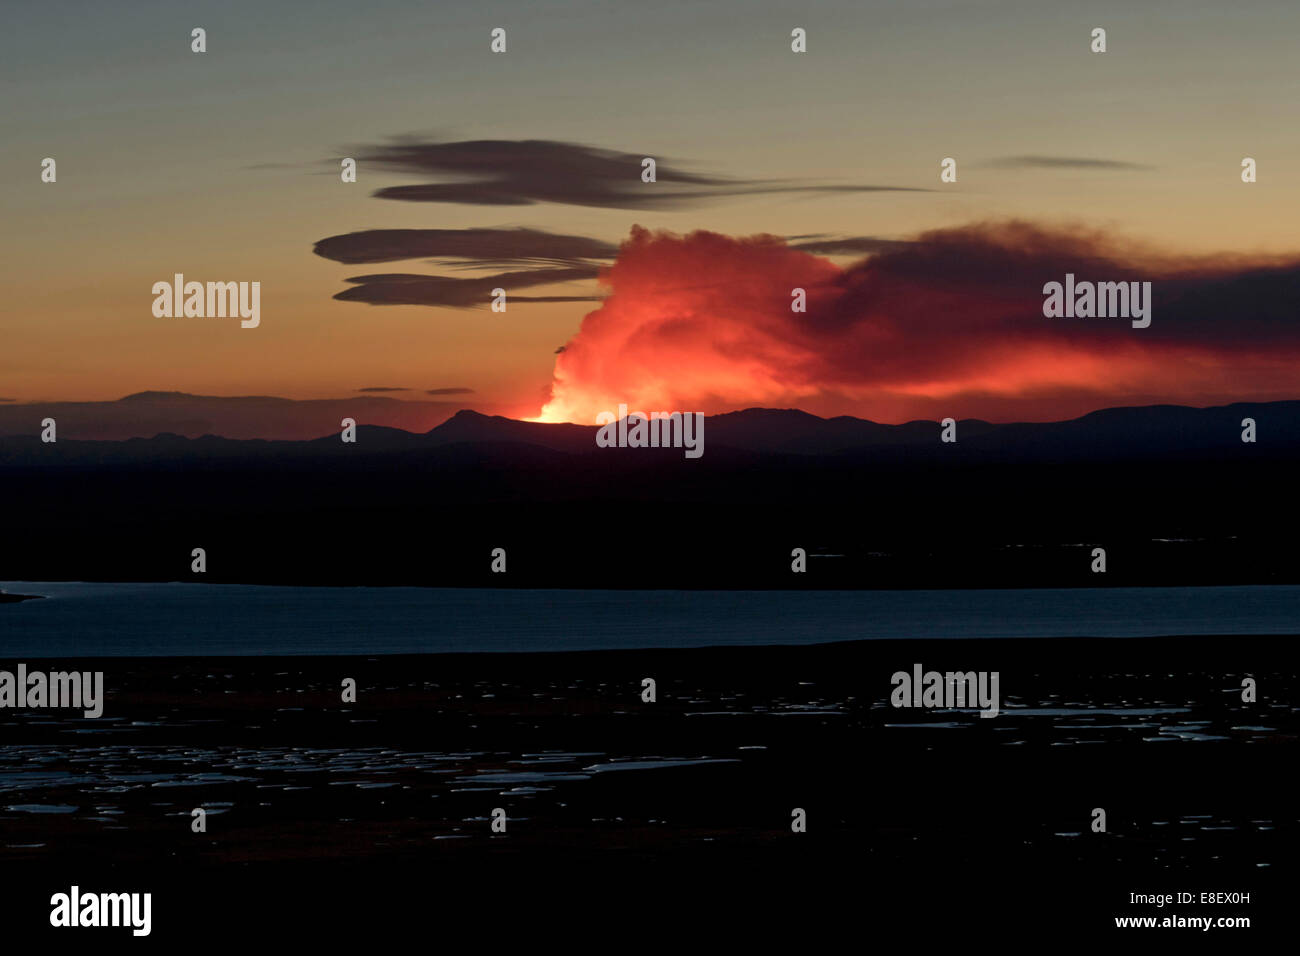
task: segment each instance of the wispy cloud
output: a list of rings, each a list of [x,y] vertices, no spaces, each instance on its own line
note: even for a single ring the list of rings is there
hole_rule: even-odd
[[[1146,171],[1155,170],[1155,166],[1125,161],[1093,158],[1023,155],[998,158],[975,164],[977,168],[1022,169],[1068,169],[1110,171]]]
[[[344,263],[370,263],[419,258],[445,258],[498,266],[542,261],[549,262],[575,263],[583,260],[612,258],[618,250],[615,244],[587,237],[555,234],[540,230],[524,228],[472,228],[468,229],[380,229],[355,232],[328,237],[317,242],[313,250],[317,256]]]
[[[822,255],[849,255],[860,254],[865,255],[893,251],[909,245],[909,240],[894,240],[875,237],[826,237],[795,237],[806,241],[789,243],[790,248]]]
[[[505,288],[508,292],[508,302],[566,302],[599,301],[602,297],[595,295],[538,296],[516,295],[514,289],[595,278],[599,271],[596,266],[588,267],[552,268],[503,273],[478,278],[466,278],[413,274],[379,274],[350,277],[346,281],[356,286],[338,293],[333,297],[338,300],[363,302],[373,305],[422,305],[464,308],[489,305],[494,288]]]
[[[381,198],[417,202],[438,202],[494,206],[523,206],[544,202],[608,208],[649,209],[699,204],[736,197],[770,194],[805,194],[931,191],[917,187],[857,184],[819,184],[802,181],[731,178],[688,171],[676,161],[659,155],[652,149],[639,153],[628,153],[576,143],[551,140],[487,140],[442,142],[405,138],[382,145],[355,149],[361,163],[390,172],[448,177],[453,181],[384,187],[373,194]],[[647,156],[656,159],[656,182],[652,185],[641,181],[642,162]]]

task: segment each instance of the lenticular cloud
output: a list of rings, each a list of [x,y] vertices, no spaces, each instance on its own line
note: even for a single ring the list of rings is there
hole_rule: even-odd
[[[1292,398],[1300,341],[1294,306],[1300,299],[1300,257],[1262,261],[1172,257],[1126,246],[1094,233],[1046,229],[1016,222],[933,231],[845,267],[769,236],[737,238],[702,231],[683,236],[635,228],[602,278],[611,293],[557,357],[551,391],[539,420],[588,423],[623,402],[634,410],[722,412],[751,406],[798,407],[824,415],[851,414],[887,422],[947,416],[1034,420],[1069,417],[1101,407],[1166,401],[1193,404]],[[1050,318],[1043,315],[1044,286],[1070,275],[1097,282],[1151,281],[1154,319],[1145,330],[1117,318]],[[803,290],[807,311],[795,311],[796,290]]]

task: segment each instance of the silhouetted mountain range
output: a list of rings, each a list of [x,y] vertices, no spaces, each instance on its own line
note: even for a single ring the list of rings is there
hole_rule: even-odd
[[[933,421],[914,421],[893,426],[847,416],[825,419],[802,411],[755,408],[706,417],[705,447],[761,452],[807,455],[832,455],[846,452],[903,448],[940,455],[973,451],[984,455],[1073,459],[1103,455],[1145,457],[1194,453],[1241,446],[1242,419],[1252,418],[1269,432],[1267,441],[1257,435],[1256,447],[1300,444],[1300,402],[1242,403],[1214,408],[1193,408],[1173,405],[1106,409],[1066,422],[994,424],[969,418],[957,422],[957,443],[940,443],[940,424]],[[441,445],[456,442],[527,442],[560,451],[584,453],[594,447],[596,427],[523,422],[462,410],[426,436]]]
[[[754,408],[705,417],[705,451],[735,451],[808,456],[826,456],[870,452],[893,460],[979,457],[997,461],[1175,457],[1216,452],[1271,456],[1300,445],[1300,400],[1200,408],[1170,405],[1105,409],[1065,422],[996,424],[974,419],[958,420],[955,443],[940,442],[941,424],[922,420],[892,426],[847,416],[825,419],[799,410]],[[199,455],[234,456],[345,454],[436,448],[458,444],[529,445],[570,454],[611,453],[596,446],[597,426],[528,422],[462,409],[425,433],[378,425],[358,425],[356,443],[343,444],[338,431],[308,440],[235,439],[208,433],[194,438],[165,431],[148,438],[87,442],[65,437],[60,422],[60,442],[51,446],[39,442],[39,421],[24,434],[0,438],[0,463],[71,461],[84,456],[107,460]],[[1249,418],[1256,422],[1256,442],[1242,442],[1243,420]],[[227,401],[257,403],[289,400],[250,398]],[[380,398],[362,401],[425,405]],[[166,393],[141,393],[121,401],[155,396]],[[636,449],[643,454],[661,454],[664,450]]]
[[[0,439],[0,481],[9,547],[0,548],[0,580],[59,578],[580,587],[923,587],[1300,582],[1295,491],[1300,475],[1300,401],[1197,408],[1170,406],[1107,409],[1068,422],[999,424],[961,420],[955,443],[942,443],[937,421],[887,425],[846,417],[827,419],[792,410],[751,409],[706,418],[703,458],[687,459],[681,449],[597,448],[595,426],[525,422],[463,410],[426,432],[360,425],[354,444],[333,433],[303,442],[160,435],[146,439],[44,443],[34,434]],[[190,552],[199,546],[210,555],[205,576],[190,574]],[[490,573],[492,548],[508,549],[508,573]],[[1091,572],[1091,553],[1099,545],[1107,550],[1107,572]],[[810,554],[806,573],[791,572],[794,547]],[[1254,419],[1257,441],[1242,442],[1243,420]]]

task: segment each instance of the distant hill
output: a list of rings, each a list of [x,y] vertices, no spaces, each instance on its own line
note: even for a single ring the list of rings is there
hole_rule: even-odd
[[[117,440],[171,433],[193,438],[213,434],[234,439],[266,439],[309,440],[327,432],[347,416],[363,422],[422,432],[445,420],[464,404],[460,401],[398,399],[369,393],[340,399],[299,400],[268,396],[202,396],[180,392],[144,391],[113,401],[83,402],[47,402],[0,404],[0,436],[39,434],[42,418],[55,417],[62,439]]]

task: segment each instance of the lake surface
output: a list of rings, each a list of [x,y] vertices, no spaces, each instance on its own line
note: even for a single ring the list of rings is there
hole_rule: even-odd
[[[173,583],[0,582],[0,588],[12,593],[45,595],[45,599],[0,605],[0,657],[382,654],[550,651],[814,643],[886,638],[950,638],[1294,634],[1300,631],[1300,586],[906,591],[694,591],[342,588]]]

